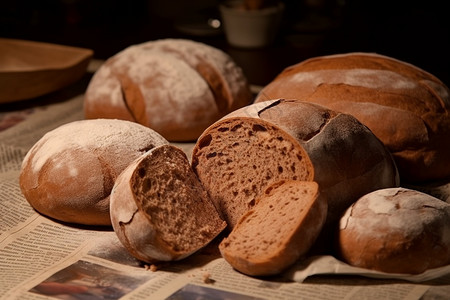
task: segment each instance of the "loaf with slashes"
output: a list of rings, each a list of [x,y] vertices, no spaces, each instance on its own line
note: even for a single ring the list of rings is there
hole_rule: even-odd
[[[335,110],[353,115],[362,123],[370,128],[373,133],[385,144],[395,159],[402,182],[418,182],[448,180],[450,176],[450,90],[444,83],[433,75],[411,64],[394,58],[372,53],[347,53],[311,58],[286,68],[271,82],[265,86],[257,97],[256,102],[280,98],[296,99],[320,104]]]
[[[108,59],[95,73],[86,90],[84,101],[84,114],[86,119],[103,118],[123,119],[136,122],[153,129],[170,141],[195,141],[205,128],[226,114],[250,103],[253,99],[247,80],[242,70],[228,54],[214,47],[194,41],[181,39],[162,39],[130,46]]]

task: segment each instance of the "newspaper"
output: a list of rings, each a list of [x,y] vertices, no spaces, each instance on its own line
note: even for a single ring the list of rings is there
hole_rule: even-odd
[[[82,226],[60,223],[45,217],[33,210],[21,193],[18,180],[22,160],[28,149],[47,132],[63,124],[83,118],[82,110],[84,85],[77,94],[56,93],[62,98],[58,101],[26,110],[26,118],[0,132],[0,299],[446,299],[450,293],[450,266],[441,268],[417,276],[405,276],[401,274],[386,274],[352,267],[330,256],[308,257],[278,276],[263,278],[247,276],[236,271],[221,257],[215,241],[197,253],[181,261],[149,266],[132,257],[118,240],[112,228]],[[180,147],[190,156],[193,144],[178,143]]]

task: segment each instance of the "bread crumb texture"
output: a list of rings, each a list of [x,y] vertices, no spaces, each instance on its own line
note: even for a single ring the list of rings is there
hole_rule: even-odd
[[[290,181],[282,181],[269,186],[258,199],[257,204],[240,219],[229,236],[222,241],[219,247],[223,256],[233,267],[242,272],[251,275],[272,275],[280,272],[298,259],[308,251],[317,237],[324,223],[326,216],[326,200],[319,198],[318,185],[314,182]]]
[[[242,214],[255,205],[255,198],[270,184],[281,179],[312,180],[313,174],[311,163],[306,153],[288,134],[269,123],[256,119],[249,119],[232,118],[217,123],[203,134],[194,149],[192,165],[200,180],[210,195],[218,211],[222,213],[224,218],[231,227],[235,225]]]
[[[149,262],[161,260],[176,260],[181,259],[200,249],[211,241],[226,227],[226,223],[221,219],[210,199],[190,167],[189,161],[183,151],[173,146],[167,145],[152,149],[135,164],[129,167],[133,171],[126,176],[124,186],[115,186],[112,203],[116,209],[110,211],[121,219],[113,221],[114,229],[120,231],[118,235],[131,253],[139,253],[139,259]],[[126,206],[126,201],[136,201],[137,212],[131,211],[129,215],[120,210],[127,209],[132,210],[136,208]],[[119,197],[120,193],[126,190],[128,184],[131,188],[128,197]]]
[[[144,211],[158,231],[164,241],[171,245],[174,252],[188,251],[203,244],[205,240],[211,239],[217,235],[217,229],[223,222],[215,216],[215,210],[200,183],[192,172],[183,153],[179,151],[168,151],[162,148],[154,151],[151,159],[144,160],[139,166],[132,179],[134,192],[137,197],[140,208]]]

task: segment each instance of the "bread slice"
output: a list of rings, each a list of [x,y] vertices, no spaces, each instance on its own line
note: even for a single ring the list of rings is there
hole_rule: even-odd
[[[201,184],[191,169],[188,159],[183,151],[173,145],[165,145],[151,150],[131,164],[119,177],[115,183],[111,197],[110,208],[112,225],[119,239],[132,255],[145,262],[152,263],[160,261],[170,261],[184,258],[208,244],[222,231],[226,228],[226,223],[222,220]]]
[[[248,275],[257,276],[275,275],[282,271],[308,252],[318,236],[325,222],[327,211],[327,202],[325,198],[320,196],[318,184],[312,181],[308,182],[288,180],[278,182],[268,187],[258,199],[257,204],[240,219],[229,236],[220,243],[219,248],[222,255],[235,269]]]

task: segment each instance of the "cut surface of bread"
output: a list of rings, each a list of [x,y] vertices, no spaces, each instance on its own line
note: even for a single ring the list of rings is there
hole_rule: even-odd
[[[288,179],[309,181],[313,179],[314,173],[311,162],[306,152],[289,134],[265,121],[253,118],[230,118],[211,127],[198,141],[193,151],[192,166],[210,195],[216,207],[232,229],[241,216],[255,204],[255,197],[261,193],[269,184],[282,179]]]
[[[179,260],[193,253],[209,243],[226,227],[226,223],[222,220],[201,184],[191,169],[188,159],[182,150],[171,145],[166,145],[153,149],[131,164],[119,177],[114,187],[111,197],[111,215],[113,227],[119,238],[124,245],[134,256],[143,261],[148,262]]]
[[[261,276],[278,274],[292,264],[308,251],[315,241],[321,230],[326,218],[327,210],[327,204],[326,199],[320,196],[317,183],[312,181],[308,182],[287,180],[275,183],[267,188],[257,201],[256,205],[245,214],[241,218],[227,238],[223,240],[219,246],[222,256],[237,270],[248,275]]]

